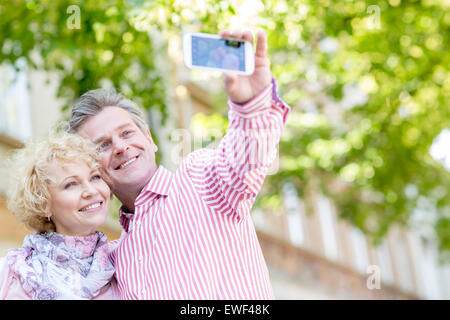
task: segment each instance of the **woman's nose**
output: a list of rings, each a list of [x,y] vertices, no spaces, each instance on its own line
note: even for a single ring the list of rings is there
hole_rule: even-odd
[[[83,196],[85,197],[89,197],[94,195],[98,193],[97,189],[89,182],[86,182],[83,187]]]

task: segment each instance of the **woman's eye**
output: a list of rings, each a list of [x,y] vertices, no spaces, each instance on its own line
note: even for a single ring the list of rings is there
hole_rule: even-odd
[[[93,176],[92,179],[93,180],[100,180],[101,178],[102,177],[98,174],[97,174]]]
[[[71,183],[67,183],[64,187],[64,189],[68,189],[73,186],[75,186],[75,182],[69,182]]]

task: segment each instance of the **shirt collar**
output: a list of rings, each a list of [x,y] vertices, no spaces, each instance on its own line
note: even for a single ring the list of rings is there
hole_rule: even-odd
[[[173,173],[169,171],[161,165],[159,165],[157,170],[138,196],[135,201],[135,207],[150,199],[152,199],[158,195],[168,196],[173,176]],[[119,221],[122,226],[127,233],[128,231],[129,223],[134,217],[134,213],[127,212],[123,210],[123,206],[121,206],[119,210]],[[151,196],[154,195],[154,197]]]
[[[159,195],[164,196],[168,196],[171,184],[173,173],[172,173],[166,169],[160,164],[157,170],[138,196],[135,201],[135,207],[140,205],[145,202],[149,201],[151,199],[155,198]]]
[[[136,201],[145,193],[151,192],[159,195],[168,196],[171,184],[173,173],[169,171],[161,165],[159,165],[158,168],[146,186],[145,186],[136,200]]]

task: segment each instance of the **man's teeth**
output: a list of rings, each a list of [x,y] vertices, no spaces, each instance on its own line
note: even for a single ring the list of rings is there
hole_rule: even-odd
[[[94,204],[84,208],[79,211],[85,211],[95,208],[102,206],[101,205],[100,201],[99,203]]]
[[[120,168],[123,168],[127,166],[136,160],[136,157],[133,158],[126,162],[121,165],[120,164]]]

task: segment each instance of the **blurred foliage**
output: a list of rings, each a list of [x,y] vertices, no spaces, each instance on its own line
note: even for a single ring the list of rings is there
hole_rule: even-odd
[[[428,220],[424,215],[435,216],[432,222],[435,226],[441,249],[450,249],[448,223],[443,223],[450,215],[450,173],[430,156],[430,147],[438,134],[450,126],[450,110],[449,106],[450,78],[449,30],[450,20],[449,3],[442,1],[303,1],[265,1],[265,10],[261,14],[270,31],[269,35],[274,74],[279,80],[281,95],[294,109],[280,146],[281,162],[279,173],[269,178],[269,193],[276,192],[284,182],[291,181],[302,195],[308,186],[316,186],[337,204],[341,216],[348,219],[374,240],[381,240],[393,223],[405,225]],[[288,8],[298,8],[294,13]]]
[[[21,0],[8,1],[0,0],[0,63],[7,62],[13,64],[21,57],[25,57],[29,66],[36,69],[57,72],[60,82],[57,95],[67,101],[62,110],[68,109],[80,95],[91,89],[102,87],[114,87],[141,106],[160,110],[164,116],[165,92],[165,85],[162,72],[157,68],[155,61],[155,48],[147,33],[136,29],[130,22],[127,15],[131,8],[124,0],[115,1],[97,0],[84,1],[50,0],[29,1]],[[78,8],[78,12],[71,9],[74,5]]]
[[[280,168],[276,174],[268,176],[259,204],[269,203],[271,208],[282,205],[279,199],[270,196],[278,193],[286,182],[292,183],[302,197],[309,188],[315,188],[336,202],[342,217],[347,219],[375,240],[380,240],[394,223],[410,225],[411,221],[420,222],[422,216],[432,217],[431,222],[442,249],[450,249],[449,233],[450,203],[450,173],[430,156],[429,150],[436,136],[450,125],[449,91],[450,85],[449,25],[450,21],[449,2],[445,0],[391,0],[387,1],[329,0],[173,1],[104,1],[56,1],[0,0],[0,62],[7,61],[13,63],[20,57],[26,57],[29,65],[46,70],[59,70],[62,76],[59,94],[71,104],[76,97],[90,89],[102,86],[106,80],[146,109],[156,108],[164,114],[169,84],[160,57],[166,54],[167,39],[184,31],[198,31],[215,33],[224,28],[236,25],[253,28],[260,27],[267,31],[273,73],[278,82],[280,95],[293,109],[280,145]],[[67,7],[77,4],[81,10],[81,29],[67,28]],[[197,122],[217,125],[222,130],[224,122],[215,116],[213,120],[197,118]],[[166,42],[161,44],[150,35],[159,33]],[[221,105],[220,109],[224,115],[227,106]]]

